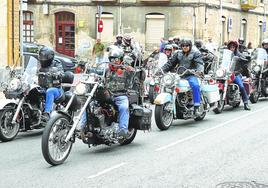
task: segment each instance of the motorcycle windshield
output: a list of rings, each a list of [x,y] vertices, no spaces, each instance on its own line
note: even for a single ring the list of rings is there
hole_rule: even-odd
[[[221,52],[220,57],[220,61],[219,59],[220,64],[220,68],[222,68],[228,71],[231,69],[232,63],[232,51],[228,50],[229,49],[225,49]]]
[[[22,77],[25,82],[29,84],[33,84],[36,80],[37,82],[37,76],[38,64],[38,60],[35,58],[31,56],[28,63],[26,68],[25,69]]]
[[[160,68],[165,64],[166,64],[168,60],[167,55],[161,52],[160,51],[158,60],[159,64],[158,62],[158,68]]]
[[[266,51],[262,48],[259,48],[255,49],[252,53],[252,61],[254,65],[254,61],[257,65],[259,65],[263,66],[264,64],[267,60],[267,55]]]

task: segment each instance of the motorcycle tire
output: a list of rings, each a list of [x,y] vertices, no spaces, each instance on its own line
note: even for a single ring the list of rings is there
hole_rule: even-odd
[[[149,89],[149,99],[150,103],[152,103],[153,104],[155,99],[157,95],[157,91],[156,93],[155,88],[154,86],[150,86]]]
[[[222,113],[222,112],[224,108],[225,102],[223,98],[223,93],[221,93],[220,96],[220,101],[218,101],[217,108],[213,109],[213,111],[215,114],[219,114]]]
[[[256,91],[254,91],[254,92],[250,94],[249,99],[252,104],[257,103],[259,99],[260,94]]]
[[[155,120],[157,127],[161,130],[165,130],[169,129],[169,128],[171,125],[173,121],[173,112],[169,113],[171,112],[165,112],[165,107],[171,102],[167,102],[167,103],[159,105],[156,105],[155,108]],[[167,114],[168,116],[168,121],[167,121],[164,119]]]
[[[6,142],[11,141],[16,138],[17,135],[19,131],[20,126],[19,122],[17,122],[13,124],[11,122],[16,110],[15,108],[11,108],[9,109],[4,109],[0,111],[0,139],[2,142]]]
[[[135,138],[136,137],[137,129],[135,128],[129,128],[129,131],[127,137],[124,139],[119,141],[120,145],[127,145],[131,143]]]
[[[53,165],[53,166],[62,164],[68,157],[72,148],[72,146],[73,142],[69,140],[66,144],[63,141],[66,137],[67,136],[70,129],[71,129],[70,124],[70,118],[64,114],[56,113],[50,118],[44,130],[42,137],[42,145],[41,143],[42,149],[42,153],[44,158],[49,164]],[[52,143],[58,151],[54,152],[51,152],[52,148],[50,148],[50,143]],[[53,155],[53,154],[57,155],[59,153],[61,154],[59,158],[56,158],[58,157]],[[56,127],[59,126],[57,123],[60,122],[61,121],[60,127]]]

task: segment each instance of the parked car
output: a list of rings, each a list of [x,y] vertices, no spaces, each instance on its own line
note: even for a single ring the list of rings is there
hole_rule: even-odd
[[[77,60],[75,58],[71,57],[55,52],[55,56],[54,59],[62,63],[62,64],[64,71],[69,71],[77,73],[79,73],[79,64]],[[24,67],[26,67],[30,58],[30,56],[33,56],[38,59],[38,55],[39,49],[43,47],[44,45],[32,43],[23,43],[24,65],[25,63]]]

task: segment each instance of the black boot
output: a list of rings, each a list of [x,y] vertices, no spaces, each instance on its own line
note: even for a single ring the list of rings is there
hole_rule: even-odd
[[[44,123],[47,123],[48,122],[50,118],[50,114],[46,112],[44,112],[41,117],[41,121]]]
[[[199,116],[201,115],[199,108],[199,106],[194,106],[194,115],[198,117]]]
[[[244,110],[251,110],[248,104],[249,103],[244,103]]]

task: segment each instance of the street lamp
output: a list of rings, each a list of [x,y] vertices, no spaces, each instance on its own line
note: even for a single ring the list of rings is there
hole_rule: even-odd
[[[20,58],[22,59],[20,59],[22,67],[22,74],[24,71],[24,62],[23,47],[23,2],[24,4],[23,0],[20,0]]]

